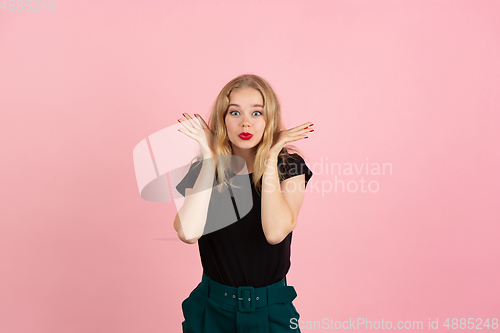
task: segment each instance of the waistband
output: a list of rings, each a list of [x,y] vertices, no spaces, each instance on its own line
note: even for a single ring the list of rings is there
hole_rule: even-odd
[[[203,273],[202,280],[202,284],[207,284],[209,293],[208,294],[209,297],[234,307],[241,312],[248,312],[255,311],[255,309],[278,303],[285,303],[293,301],[297,295],[294,287],[285,285],[285,278],[271,285],[259,288],[255,288],[251,286],[242,286],[237,288],[221,284],[212,280]]]

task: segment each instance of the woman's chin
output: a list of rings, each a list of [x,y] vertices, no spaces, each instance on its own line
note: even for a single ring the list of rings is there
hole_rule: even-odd
[[[241,150],[247,150],[256,149],[258,145],[254,143],[240,143],[236,144],[232,143],[233,149],[236,147]]]

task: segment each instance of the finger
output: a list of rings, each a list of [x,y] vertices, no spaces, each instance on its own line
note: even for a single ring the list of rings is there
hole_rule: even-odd
[[[182,119],[178,119],[178,120],[186,129],[192,133],[194,133],[201,128],[200,127],[200,126],[196,124],[198,126],[193,126],[193,120],[186,117],[186,120]],[[184,117],[186,114],[183,113]]]
[[[315,130],[310,127],[306,128],[302,128],[294,129],[295,130],[288,132],[292,135],[300,135],[305,133],[306,134],[314,131]]]
[[[195,115],[198,119],[198,120],[202,126],[204,128],[208,128],[208,126],[206,122],[204,120],[199,114],[195,114]]]
[[[189,136],[190,136],[191,133],[188,131],[185,130],[187,129],[179,128],[178,131]]]
[[[312,122],[309,122],[305,123],[296,127],[297,128],[305,128],[310,127],[314,125]]]
[[[193,118],[188,114],[187,113],[183,113],[183,114],[188,120],[194,128],[201,129],[203,129],[199,124],[195,122]]]
[[[190,132],[194,132],[194,128],[192,126],[188,126],[188,120],[178,119],[179,122]]]
[[[287,139],[286,143],[287,143],[300,140],[308,138],[309,137],[305,134],[298,136],[294,136]]]
[[[287,139],[291,141],[296,141],[298,140],[307,138],[309,135],[309,133],[303,133],[299,132],[289,136]]]
[[[191,138],[196,140],[195,134],[190,132],[190,131],[180,128],[179,127],[178,131],[186,135]]]
[[[289,130],[294,132],[299,130],[308,129],[312,128],[312,127],[314,124],[310,122],[309,122],[298,126],[291,129]]]

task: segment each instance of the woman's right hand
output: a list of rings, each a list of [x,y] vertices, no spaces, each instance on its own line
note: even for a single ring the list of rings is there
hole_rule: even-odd
[[[192,119],[190,115],[186,113],[182,113],[187,120],[177,119],[186,129],[180,128],[179,131],[185,134],[199,143],[201,149],[203,154],[207,157],[213,158],[213,153],[209,143],[211,143],[213,138],[213,134],[209,127],[200,115],[196,114],[195,115],[198,119],[202,127]],[[210,154],[209,157],[205,155]]]

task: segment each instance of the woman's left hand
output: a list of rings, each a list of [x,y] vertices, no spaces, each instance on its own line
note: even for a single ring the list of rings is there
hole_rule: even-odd
[[[284,146],[287,143],[295,141],[302,139],[307,138],[308,133],[314,131],[311,127],[315,124],[308,122],[291,129],[279,131],[279,138],[275,145],[271,148],[269,152],[269,156],[277,156]]]

